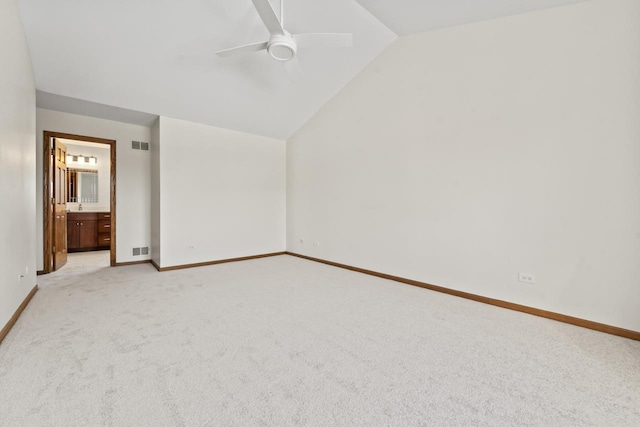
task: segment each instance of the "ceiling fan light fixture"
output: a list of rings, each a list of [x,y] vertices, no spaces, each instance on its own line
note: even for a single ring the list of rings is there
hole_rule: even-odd
[[[275,59],[281,61],[287,61],[293,59],[295,52],[291,47],[286,45],[280,44],[269,45],[268,51],[271,56]]]
[[[276,35],[271,38],[267,47],[267,51],[271,57],[279,61],[288,61],[294,58],[297,52],[297,47],[291,35]]]
[[[221,50],[214,52],[222,58],[239,54],[266,50],[273,59],[283,63],[285,69],[294,81],[299,80],[300,69],[296,60],[298,47],[312,47],[329,48],[352,47],[353,43],[353,34],[349,33],[299,33],[294,36],[284,28],[283,0],[280,1],[280,17],[276,14],[271,4],[272,0],[252,0],[255,8],[267,30],[269,31],[270,37],[267,41],[254,43]]]

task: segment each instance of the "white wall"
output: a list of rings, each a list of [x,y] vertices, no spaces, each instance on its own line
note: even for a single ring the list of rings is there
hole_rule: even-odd
[[[288,141],[288,250],[312,256],[640,331],[640,3],[636,0],[595,0],[569,6],[400,38]],[[518,282],[518,272],[535,273],[538,283],[530,285]]]
[[[83,211],[106,211],[110,210],[110,146],[105,144],[97,144],[90,146],[86,143],[82,145],[74,144],[72,140],[62,140],[67,147],[67,153],[70,154],[95,157],[97,160],[95,164],[85,163],[84,161],[80,162],[69,162],[67,166],[72,169],[81,169],[97,171],[98,177],[98,202],[83,202]],[[67,202],[67,209],[73,211],[77,211],[80,203],[75,203]]]
[[[151,160],[150,151],[131,150],[131,140],[148,142],[150,138],[150,128],[141,126],[106,120],[37,108],[37,239],[37,261],[38,269],[43,269],[43,220],[42,216],[43,166],[42,162],[43,132],[49,131],[116,140],[116,248],[117,262],[135,261],[149,259],[149,256],[132,256],[132,247],[150,246],[150,174]]]
[[[163,117],[159,119],[159,173],[153,175],[159,179],[159,218],[161,262],[159,266],[164,267],[284,251],[286,226],[286,145],[284,141]]]
[[[0,329],[6,324],[32,288],[36,285],[36,265],[35,260],[36,244],[35,223],[36,219],[35,188],[35,87],[32,69],[16,0],[0,0],[0,57],[2,62],[0,76],[0,155],[0,196],[3,200],[0,224]]]

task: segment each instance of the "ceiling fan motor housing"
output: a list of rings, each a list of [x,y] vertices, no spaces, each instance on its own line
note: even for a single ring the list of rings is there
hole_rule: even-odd
[[[271,57],[280,61],[287,61],[293,59],[297,52],[297,46],[293,37],[291,34],[285,31],[285,35],[272,35],[268,43],[267,50]]]

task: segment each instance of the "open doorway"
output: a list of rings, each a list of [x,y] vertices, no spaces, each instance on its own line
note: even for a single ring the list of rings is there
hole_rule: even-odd
[[[92,137],[45,131],[43,140],[44,156],[44,212],[43,216],[44,220],[44,266],[43,273],[53,272],[65,265],[69,252],[108,251],[109,266],[114,266],[116,262],[116,141]]]

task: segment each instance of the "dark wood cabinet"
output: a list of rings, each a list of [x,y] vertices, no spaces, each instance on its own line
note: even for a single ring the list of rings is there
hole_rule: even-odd
[[[110,249],[110,213],[80,212],[70,212],[67,216],[67,242],[68,252],[74,252],[101,249]],[[105,229],[107,234],[105,237]]]
[[[110,248],[111,236],[111,214],[108,212],[98,213],[98,230],[97,228],[98,243],[97,243],[100,248]]]
[[[79,247],[83,249],[88,249],[96,247],[98,242],[97,235],[97,220],[81,220],[79,224]]]
[[[67,247],[68,253],[76,249],[80,248],[80,243],[79,245],[80,237],[80,230],[79,221],[67,219]],[[72,214],[68,214],[68,216]]]

